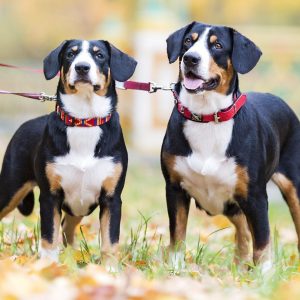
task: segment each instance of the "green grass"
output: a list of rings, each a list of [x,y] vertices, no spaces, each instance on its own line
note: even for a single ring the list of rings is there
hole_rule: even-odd
[[[164,184],[157,162],[138,162],[139,167],[131,166],[128,174],[126,187],[123,194],[123,211],[121,232],[120,249],[117,259],[114,258],[120,273],[129,266],[133,266],[141,271],[148,279],[157,279],[172,276],[189,277],[200,282],[205,277],[216,279],[222,288],[230,290],[233,286],[245,291],[253,292],[263,298],[272,298],[282,283],[299,273],[299,263],[297,258],[296,239],[291,219],[284,202],[270,202],[270,218],[272,231],[274,260],[275,264],[271,273],[266,276],[261,274],[260,268],[251,265],[250,270],[246,272],[241,270],[233,263],[234,245],[233,229],[224,217],[209,217],[192,207],[189,219],[185,258],[186,266],[176,271],[168,259],[168,220],[164,195]],[[40,230],[39,226],[38,207],[36,207],[34,214],[28,218],[23,218],[16,212],[0,223],[0,258],[16,256],[36,257],[39,243]],[[98,211],[89,216],[77,230],[77,250],[70,248],[62,248],[60,260],[69,266],[71,273],[83,268],[88,264],[101,264]]]

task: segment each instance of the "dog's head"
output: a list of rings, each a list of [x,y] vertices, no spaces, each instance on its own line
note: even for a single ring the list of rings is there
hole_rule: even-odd
[[[47,56],[44,60],[44,73],[47,80],[54,78],[60,70],[60,83],[63,93],[69,94],[73,94],[83,89],[92,88],[94,92],[102,96],[106,95],[108,89],[112,80],[125,81],[131,77],[135,70],[137,63],[133,58],[122,52],[107,41],[99,40],[88,41],[76,40],[67,40],[62,43]]]
[[[257,63],[262,53],[258,47],[249,39],[233,29],[228,27],[220,26],[215,26],[194,22],[169,35],[167,42],[167,51],[170,64],[174,62],[180,57],[180,79],[186,90],[190,93],[198,93],[212,90],[224,94],[229,94],[233,79],[236,73],[244,74],[253,69]]]

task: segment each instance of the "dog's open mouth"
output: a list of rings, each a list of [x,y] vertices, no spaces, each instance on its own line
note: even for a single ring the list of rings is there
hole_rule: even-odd
[[[218,85],[220,80],[219,77],[208,79],[210,80],[205,80],[200,76],[190,71],[184,75],[183,84],[186,89],[191,93],[195,93],[206,90],[211,90],[215,89]]]

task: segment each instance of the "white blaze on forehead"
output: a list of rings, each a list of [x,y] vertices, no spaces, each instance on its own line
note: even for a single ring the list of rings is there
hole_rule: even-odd
[[[202,78],[206,80],[210,79],[210,74],[209,69],[211,56],[208,47],[208,42],[207,44],[208,36],[209,32],[211,28],[209,27],[205,29],[205,30],[200,36],[198,40],[194,44],[185,54],[185,55],[191,53],[195,53],[199,54],[200,60],[197,72]],[[182,61],[181,66],[182,71],[184,71],[184,61],[183,63]]]
[[[84,40],[82,43],[80,51],[72,63],[70,69],[70,84],[73,85],[77,78],[77,73],[75,69],[76,64],[81,63],[87,63],[90,65],[90,69],[88,75],[93,85],[99,84],[99,79],[97,75],[97,68],[98,68],[89,50],[90,48],[90,44],[89,42]]]

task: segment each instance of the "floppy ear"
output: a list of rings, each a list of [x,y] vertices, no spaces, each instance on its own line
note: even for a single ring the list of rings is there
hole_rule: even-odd
[[[48,55],[44,60],[43,62],[44,66],[44,74],[46,79],[49,80],[55,77],[59,71],[61,66],[61,59],[60,55],[62,50],[67,43],[67,41],[63,41],[58,47],[48,54]]]
[[[262,54],[261,50],[250,40],[249,39],[238,32],[234,30],[233,31],[233,41],[232,60],[233,66],[235,70],[239,73],[243,74],[247,73],[253,69],[257,63],[259,59]]]
[[[110,50],[110,65],[111,75],[113,79],[118,81],[123,82],[129,79],[133,74],[135,70],[137,63],[133,58],[124,53],[108,42],[106,40],[106,43]]]
[[[182,50],[183,39],[186,33],[190,31],[193,26],[196,22],[192,22],[186,26],[176,31],[168,37],[166,41],[167,43],[167,53],[169,61],[169,63],[172,63],[176,61],[180,54]]]

